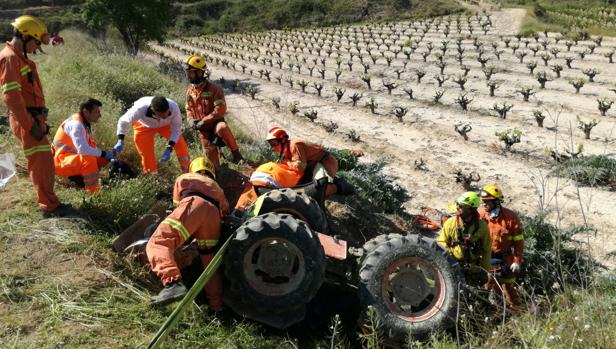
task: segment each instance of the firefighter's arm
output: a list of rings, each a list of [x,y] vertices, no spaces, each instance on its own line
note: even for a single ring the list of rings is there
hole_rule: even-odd
[[[28,131],[32,128],[33,123],[33,119],[27,111],[26,106],[21,93],[21,79],[18,65],[12,64],[11,63],[9,58],[0,60],[0,93],[2,93],[2,98],[8,109],[14,117],[14,119],[20,127]]]
[[[307,158],[306,151],[303,145],[304,144],[292,143],[291,142],[289,150],[291,154],[291,158],[287,165],[294,167],[303,171],[307,165]]]
[[[171,132],[169,140],[170,141],[174,143],[172,144],[176,144],[182,132],[182,116],[180,111],[179,108],[174,108],[172,109]]]
[[[451,244],[452,236],[450,231],[451,229],[451,219],[450,219],[445,222],[445,223],[442,228],[436,241],[441,247],[448,251],[449,251],[449,247]]]
[[[486,270],[486,271],[490,269],[491,263],[491,256],[492,252],[491,245],[492,245],[491,236],[488,228],[484,221],[481,226],[482,232],[482,260],[481,264],[482,268]]]
[[[513,243],[513,250],[514,258],[513,262],[516,263],[521,264],[523,255],[524,245],[524,236],[522,231],[521,224],[517,216],[514,215],[512,221],[511,228]]]
[[[216,91],[210,99],[214,108],[211,113],[205,116],[200,120],[204,121],[207,124],[214,123],[218,121],[223,119],[227,109],[226,103],[223,91],[222,89],[216,89]]]

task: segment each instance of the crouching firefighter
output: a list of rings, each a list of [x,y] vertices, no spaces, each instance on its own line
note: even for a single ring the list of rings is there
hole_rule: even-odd
[[[152,270],[160,279],[165,288],[156,296],[152,297],[152,305],[164,305],[183,298],[187,291],[182,279],[178,265],[175,259],[176,250],[187,244],[195,243],[199,250],[201,261],[205,267],[210,263],[214,256],[220,235],[221,227],[221,218],[229,212],[229,205],[222,190],[215,180],[215,169],[209,158],[199,157],[192,161],[189,169],[190,173],[184,174],[178,177],[175,183],[173,193],[174,202],[177,206],[171,214],[161,222],[153,234],[146,247],[146,251]],[[209,309],[213,311],[222,311],[222,278],[217,271],[212,277],[204,288],[208,301]]]
[[[479,218],[479,214],[477,210],[480,204],[480,197],[474,192],[465,192],[458,197],[456,201],[457,210],[454,216],[448,218],[440,232],[437,243],[448,251],[462,266],[467,283],[475,286],[484,285],[488,280],[488,271],[490,267],[491,255],[491,240],[489,231],[486,222]]]
[[[99,180],[101,168],[110,162],[114,154],[112,150],[102,151],[97,145],[92,132],[92,124],[98,122],[101,116],[102,102],[93,98],[87,98],[80,104],[79,113],[73,115],[64,121],[57,130],[52,145],[54,156],[55,173],[59,176],[65,176],[82,188],[89,192],[96,192],[100,190]]]

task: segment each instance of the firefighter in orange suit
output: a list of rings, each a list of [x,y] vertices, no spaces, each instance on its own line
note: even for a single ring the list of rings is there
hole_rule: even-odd
[[[45,99],[36,65],[32,60],[28,59],[28,53],[34,53],[42,44],[49,44],[49,34],[44,23],[36,17],[30,16],[20,16],[11,23],[14,29],[13,38],[0,53],[0,92],[9,112],[9,119],[11,130],[21,142],[28,165],[28,171],[38,196],[38,206],[45,216],[53,215],[64,216],[72,213],[72,207],[67,204],[61,204],[54,191],[54,168],[52,152],[48,137],[48,128],[46,124],[48,110],[45,106]]]
[[[340,178],[336,177],[338,170],[338,160],[321,146],[317,144],[295,139],[291,140],[287,132],[283,129],[279,127],[272,127],[268,132],[266,140],[274,151],[279,154],[279,162],[284,163],[290,166],[312,174],[312,178],[316,180],[327,176],[328,184],[326,195],[331,195],[336,193],[342,195],[354,194],[354,188],[345,181]]]
[[[488,285],[496,294],[502,294],[507,304],[514,307],[519,305],[518,294],[515,287],[516,277],[521,268],[524,246],[524,237],[522,233],[522,226],[519,219],[515,213],[501,205],[504,195],[498,186],[494,185],[486,185],[481,191],[481,198],[483,205],[483,209],[479,211],[480,217],[487,223],[492,239],[492,258],[501,260],[506,267],[503,275],[496,280],[491,279]],[[500,286],[496,284],[497,280]]]
[[[218,146],[222,146],[227,145],[230,149],[233,157],[232,160],[235,164],[241,162],[243,158],[238,148],[237,143],[230,128],[225,121],[224,116],[227,110],[223,89],[206,80],[205,73],[207,68],[205,58],[201,56],[190,56],[182,66],[191,85],[188,88],[186,94],[186,110],[188,122],[191,128],[199,131],[199,135],[205,155],[206,155],[217,168],[219,164],[219,159]]]
[[[221,226],[221,218],[229,212],[229,206],[223,191],[215,181],[215,168],[208,158],[199,157],[190,164],[190,173],[179,176],[174,184],[173,197],[177,207],[166,219],[161,222],[147,244],[146,251],[152,270],[161,280],[164,286],[163,290],[156,296],[152,298],[152,303],[156,305],[163,305],[181,299],[186,294],[187,290],[181,279],[181,275],[173,253],[187,243],[196,243],[198,247],[204,267],[208,265],[214,256],[214,249],[218,243]],[[204,287],[210,308],[213,312],[222,310],[222,280],[217,271]]]
[[[92,124],[98,122],[101,116],[102,102],[92,98],[87,98],[80,104],[79,113],[73,115],[61,123],[54,137],[53,144],[55,172],[57,176],[65,176],[87,191],[92,193],[100,190],[99,180],[100,176],[99,169],[109,163],[113,156],[113,151],[104,151],[98,148],[92,133]]]
[[[134,127],[134,140],[137,150],[141,157],[141,161],[144,173],[157,173],[157,161],[154,148],[154,138],[157,133],[169,141],[159,160],[164,161],[169,161],[173,150],[175,149],[182,173],[187,173],[190,162],[188,148],[182,134],[182,118],[180,109],[175,101],[161,96],[154,97],[143,97],[136,101],[133,105],[124,115],[119,118],[117,126],[117,133],[118,141],[113,149],[117,154],[124,149],[124,140],[129,124]]]

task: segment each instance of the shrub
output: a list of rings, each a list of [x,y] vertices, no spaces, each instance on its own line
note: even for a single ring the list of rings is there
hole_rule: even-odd
[[[405,189],[394,183],[395,178],[389,174],[383,173],[383,169],[386,163],[381,160],[366,164],[356,163],[353,169],[349,171],[341,171],[340,175],[354,185],[357,190],[355,197],[351,199],[359,201],[358,205],[370,205],[375,212],[388,213],[399,213],[403,212],[403,204],[410,199],[410,195]]]
[[[552,172],[552,174],[573,179],[578,183],[590,186],[608,186],[616,189],[616,159],[603,155],[590,155],[561,163],[557,169]]]

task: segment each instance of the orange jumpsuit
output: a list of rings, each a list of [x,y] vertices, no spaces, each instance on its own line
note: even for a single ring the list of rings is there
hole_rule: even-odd
[[[304,169],[313,169],[316,164],[321,163],[327,172],[332,178],[336,176],[338,169],[338,163],[335,157],[330,154],[320,145],[313,143],[306,142],[302,140],[290,140],[288,148],[285,148],[282,159],[283,162],[288,162],[292,166]]]
[[[216,136],[222,139],[232,152],[238,151],[237,143],[231,130],[224,120],[224,115],[227,110],[223,89],[207,81],[197,87],[191,85],[187,90],[186,109],[187,117],[194,120],[205,121],[204,129],[199,131],[199,136],[205,153],[209,160],[216,166],[220,165],[218,150],[217,146],[212,143]]]
[[[507,208],[501,207],[499,215],[491,219],[489,213],[484,209],[479,211],[480,216],[488,225],[492,240],[492,257],[502,259],[508,267],[513,263],[521,264],[522,260],[524,245],[524,239],[521,224],[516,214]],[[498,280],[501,285],[506,301],[511,305],[518,305],[518,297],[517,292],[514,286],[516,280],[515,275],[506,275]],[[490,280],[489,286],[498,294],[501,294],[501,289],[496,285],[495,280]]]
[[[176,209],[164,220],[159,225],[146,246],[146,251],[152,270],[161,280],[163,285],[167,285],[181,278],[180,271],[174,257],[175,251],[186,243],[195,240],[200,251],[202,264],[206,267],[214,257],[213,249],[218,243],[220,235],[221,217],[229,211],[229,205],[222,190],[215,181],[205,176],[190,173],[181,175],[175,182],[173,196],[178,205]],[[220,275],[217,271],[204,287],[210,308],[215,311],[222,310],[222,280]]]
[[[42,129],[45,129],[45,121],[33,118],[31,111],[35,108],[45,108],[45,100],[41,84],[35,63],[24,57],[23,53],[17,50],[8,42],[5,47],[0,53],[0,92],[9,112],[9,119],[11,130],[21,143],[28,162],[28,171],[38,196],[38,204],[40,209],[50,212],[56,209],[61,204],[54,191],[54,166],[50,143],[46,135],[39,141],[29,134],[34,122],[38,122]]]
[[[54,159],[55,171],[58,176],[82,176],[86,191],[92,192],[96,192],[100,190],[99,180],[100,176],[99,169],[110,162],[102,157],[102,152],[97,146],[89,127],[85,125],[85,120],[78,114],[74,114],[60,125],[55,135],[52,146],[54,153]],[[70,123],[75,120],[81,128],[80,132],[85,134],[85,139],[77,139],[74,130],[72,134],[67,132],[68,123]]]
[[[187,173],[189,168],[190,161],[188,148],[182,133],[182,118],[180,109],[175,101],[168,99],[170,114],[166,119],[157,119],[150,109],[151,102],[154,97],[149,96],[140,98],[133,105],[126,113],[119,118],[117,128],[117,135],[122,137],[126,134],[128,126],[132,124],[134,131],[134,140],[137,150],[141,157],[141,161],[144,173],[157,173],[157,161],[154,149],[155,135],[158,134],[168,140],[170,145],[175,150],[182,173]]]

